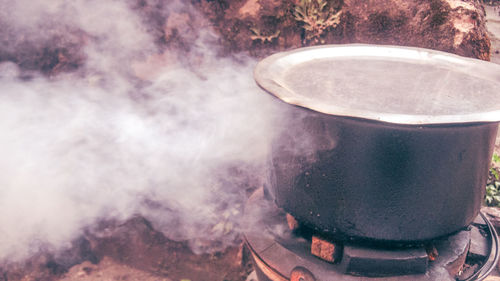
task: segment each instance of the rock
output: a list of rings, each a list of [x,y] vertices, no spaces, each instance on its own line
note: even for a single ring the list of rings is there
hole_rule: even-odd
[[[485,26],[485,13],[479,0],[410,0],[359,0],[329,1],[324,11],[332,14],[341,11],[340,23],[324,27],[318,38],[308,39],[306,24],[297,18],[296,8],[300,1],[252,0],[243,1],[231,0],[199,0],[197,6],[213,23],[215,28],[221,35],[226,48],[235,52],[248,51],[255,56],[260,57],[282,50],[321,43],[369,43],[413,46],[440,50],[485,60],[490,59],[490,43]],[[256,29],[263,37],[279,34],[275,40],[256,40],[252,35]]]
[[[451,276],[455,276],[462,269],[466,259],[470,245],[470,231],[464,230],[453,235],[441,238],[434,241],[433,240],[433,244],[436,248],[439,254],[439,256],[434,263],[434,267],[431,270],[431,275],[433,271],[437,272],[441,266],[444,266]]]
[[[93,251],[99,259],[110,258],[118,264],[160,276],[167,276],[171,279],[176,280],[188,279],[193,280],[222,280],[226,278],[230,280],[240,280],[247,275],[249,262],[243,249],[238,246],[228,248],[223,251],[198,255],[192,252],[187,241],[173,241],[164,236],[162,232],[156,230],[150,222],[143,217],[137,216],[122,223],[116,222],[102,222],[101,228],[95,231],[95,235],[90,238]]]
[[[472,265],[474,266],[464,268],[464,269],[460,275],[457,278],[458,281],[466,280],[472,276],[479,268],[479,265],[477,264]]]
[[[188,246],[187,241],[173,241],[167,238],[150,224],[145,218],[137,216],[124,222],[112,221],[102,221],[87,236],[76,239],[68,249],[55,254],[39,253],[23,263],[9,264],[0,269],[0,281],[32,281],[41,280],[45,281],[86,280],[142,280],[147,281],[168,280],[225,280],[243,280],[250,271],[250,262],[246,252],[241,246],[230,247],[223,251],[198,255],[193,253]]]
[[[260,9],[262,8],[258,0],[247,0],[243,6],[239,9],[238,13],[243,17],[244,17],[248,16],[253,17],[257,16]]]
[[[478,226],[482,227],[486,227],[487,225],[487,224],[483,218],[479,215],[473,220],[472,224]]]
[[[90,241],[84,237],[77,238],[72,243],[71,247],[55,255],[54,262],[64,269],[65,271],[74,265],[79,264],[85,261],[88,261],[95,264],[99,262],[99,260],[96,256],[91,247]]]
[[[497,230],[500,229],[500,209],[496,207],[484,207],[480,210],[485,214],[492,224]]]
[[[79,30],[70,28],[59,27],[57,31],[61,34],[56,34],[52,37],[44,40],[33,40],[31,36],[27,36],[14,32],[7,27],[0,29],[0,36],[3,40],[0,49],[0,62],[7,61],[11,61],[18,65],[21,69],[28,70],[37,70],[43,73],[51,75],[62,72],[67,72],[72,71],[83,65],[85,60],[84,50],[87,38],[85,34]]]
[[[159,58],[167,62],[173,60],[164,53],[175,51],[182,54],[187,54],[195,42],[208,30],[213,29],[220,35],[221,55],[244,52],[259,58],[275,52],[297,47],[320,44],[370,43],[412,46],[436,49],[485,60],[490,60],[490,41],[485,26],[485,12],[478,0],[324,0],[327,4],[322,11],[326,18],[338,12],[338,17],[321,26],[312,36],[307,23],[298,16],[297,9],[300,1],[266,0],[192,0],[179,11],[173,11],[160,1],[146,1],[134,0],[129,3],[143,21],[159,50],[159,54],[150,59]],[[60,26],[53,38],[48,38],[43,42],[34,42],[24,35],[10,32],[8,27],[0,31],[0,37],[6,38],[6,46],[0,47],[0,61],[11,61],[21,66],[21,70],[38,70],[50,75],[75,70],[86,63],[85,46],[94,38],[80,29]],[[143,76],[144,71],[140,66],[135,66]]]
[[[55,254],[42,251],[36,254],[23,262],[11,263],[0,269],[0,281],[32,281],[39,280],[50,281],[57,280],[69,270],[73,266],[82,262],[90,264],[97,263],[98,259],[91,250],[90,243],[86,238],[82,237],[74,240],[69,247]]]
[[[127,266],[118,263],[109,258],[104,258],[100,263],[96,265],[86,262],[73,267],[60,279],[57,281],[73,281],[77,280],[82,281],[107,280],[130,280],[153,281],[172,281],[169,278],[152,274],[147,272],[135,269],[132,267]]]
[[[58,277],[58,274],[54,272],[54,270],[50,268],[50,264],[53,260],[51,255],[42,253],[40,253],[35,255],[27,260],[23,262],[13,263],[7,265],[6,264],[4,268],[0,269],[0,281],[32,281],[36,280],[53,281]]]
[[[472,225],[471,230],[471,240],[469,252],[469,256],[473,259],[478,259],[482,260],[488,256],[489,254],[489,243],[487,237],[484,236],[480,231],[478,227]]]
[[[257,274],[255,270],[251,272],[247,277],[245,281],[258,281],[257,276]]]

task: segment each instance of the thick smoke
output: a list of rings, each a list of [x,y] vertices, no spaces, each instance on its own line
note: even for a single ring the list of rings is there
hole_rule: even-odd
[[[49,77],[21,69],[12,62],[0,63],[0,208],[0,259],[21,260],[44,248],[57,250],[65,247],[88,227],[102,219],[125,219],[136,214],[146,216],[171,239],[190,239],[194,250],[201,251],[227,246],[241,229],[238,225],[246,188],[256,187],[264,182],[264,166],[273,132],[273,113],[275,109],[267,96],[260,93],[252,78],[254,61],[243,56],[236,58],[220,58],[215,55],[214,36],[209,30],[199,30],[190,40],[189,52],[185,50],[161,52],[151,28],[151,21],[139,12],[132,2],[107,0],[50,0],[0,0],[1,41],[0,54],[9,54],[42,49],[50,44],[67,43],[82,53],[82,65],[75,71]],[[173,11],[194,11],[180,1],[171,1],[158,11],[167,17]]]

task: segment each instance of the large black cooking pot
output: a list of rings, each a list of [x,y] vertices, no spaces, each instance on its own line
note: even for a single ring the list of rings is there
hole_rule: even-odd
[[[264,89],[279,99],[282,112],[284,129],[274,141],[271,160],[271,182],[276,203],[302,223],[337,239],[358,239],[389,242],[410,242],[423,241],[452,233],[465,227],[477,216],[484,196],[485,183],[500,118],[500,66],[485,62],[425,49],[384,46],[356,45],[342,45],[305,48],[270,56],[259,63],[255,70],[256,81]]]

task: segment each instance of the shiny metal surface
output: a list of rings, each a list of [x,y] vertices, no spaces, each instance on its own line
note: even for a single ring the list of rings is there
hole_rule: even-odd
[[[339,116],[355,117],[392,123],[412,125],[481,122],[500,122],[500,65],[437,51],[418,48],[354,44],[352,45],[330,45],[297,49],[292,51],[275,54],[261,61],[257,66],[254,73],[257,83],[264,89],[286,103],[300,106],[319,112]]]

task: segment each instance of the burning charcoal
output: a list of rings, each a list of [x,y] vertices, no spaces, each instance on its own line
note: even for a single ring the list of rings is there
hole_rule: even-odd
[[[312,273],[308,270],[302,267],[297,267],[293,269],[290,276],[290,281],[314,281],[316,280]]]
[[[287,213],[286,216],[287,222],[289,227],[292,231],[297,229],[299,228],[299,224],[297,220],[291,215]]]
[[[311,253],[316,256],[326,261],[333,263],[338,261],[338,259],[341,247],[333,243],[323,239],[316,236],[312,236],[311,249]]]
[[[435,261],[439,254],[435,246],[431,244],[427,245],[426,245],[425,249],[427,253],[430,262],[431,261]]]

